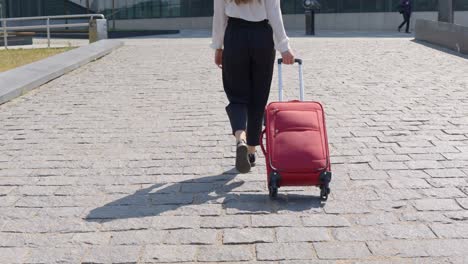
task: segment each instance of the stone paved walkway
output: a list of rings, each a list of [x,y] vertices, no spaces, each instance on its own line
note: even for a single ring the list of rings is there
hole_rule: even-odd
[[[317,200],[318,188],[282,188],[276,202],[269,199],[266,191],[264,160],[249,174],[238,176],[233,168],[233,144],[224,110],[226,100],[222,90],[220,72],[213,64],[207,38],[143,38],[127,41],[127,45],[108,56],[58,79],[20,98],[0,106],[0,263],[138,263],[179,262],[280,263],[468,263],[468,60],[400,38],[294,38],[293,45],[305,62],[305,81],[308,99],[321,100],[326,107],[334,175],[332,196],[325,205]],[[296,69],[288,66],[285,70],[286,96],[293,99],[297,94]],[[275,100],[277,87],[275,76],[271,99]]]

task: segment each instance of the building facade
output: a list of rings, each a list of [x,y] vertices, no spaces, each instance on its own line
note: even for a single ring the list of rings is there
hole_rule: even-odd
[[[51,15],[73,14],[90,12],[97,13],[102,13],[110,20],[116,21],[111,25],[121,29],[209,29],[211,25],[211,17],[213,13],[213,0],[0,0],[2,17],[17,17]],[[396,11],[399,0],[319,0],[321,7],[317,19],[317,25],[318,29],[352,30],[381,30],[390,29],[384,25],[392,25],[402,18]],[[300,28],[304,26],[302,0],[281,0],[282,9],[285,16],[285,21],[288,28]],[[434,18],[436,14],[438,0],[414,0],[415,17]],[[456,13],[456,20],[461,24],[468,24],[468,4],[468,0],[453,0]]]

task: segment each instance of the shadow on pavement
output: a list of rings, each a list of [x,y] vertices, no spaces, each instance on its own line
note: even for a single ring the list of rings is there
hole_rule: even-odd
[[[212,205],[219,209],[221,207],[227,210],[227,213],[277,213],[283,211],[287,212],[290,211],[302,212],[308,210],[321,210],[322,205],[318,196],[314,196],[297,194],[281,194],[275,199],[270,199],[267,192],[234,192],[234,189],[241,187],[246,182],[240,181],[233,181],[237,175],[237,171],[234,168],[219,175],[204,177],[177,183],[163,184],[155,184],[147,188],[139,190],[133,194],[114,201],[92,210],[86,215],[86,220],[92,222],[108,222],[117,219],[121,219],[138,218],[150,216],[165,215],[198,215],[198,212],[211,209],[202,206]]]

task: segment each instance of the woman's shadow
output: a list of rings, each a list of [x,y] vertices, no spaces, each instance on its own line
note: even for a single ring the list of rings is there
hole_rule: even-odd
[[[132,194],[94,209],[90,211],[86,218],[87,221],[98,222],[106,222],[118,219],[141,218],[141,217],[154,216],[169,213],[183,207],[191,207],[206,204],[217,204],[228,210],[233,210],[233,213],[273,213],[286,210],[293,211],[320,210],[321,204],[320,200],[318,196],[312,196],[293,194],[281,194],[275,200],[270,199],[267,192],[235,192],[235,189],[244,185],[245,181],[236,181],[237,170],[232,169],[217,175],[198,178],[177,183],[161,184],[155,184],[149,187],[139,190]]]

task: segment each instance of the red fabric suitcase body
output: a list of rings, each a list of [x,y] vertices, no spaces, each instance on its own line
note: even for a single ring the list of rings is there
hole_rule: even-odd
[[[325,116],[323,106],[317,102],[303,102],[304,92],[302,76],[302,60],[296,59],[296,61],[299,65],[299,72],[301,101],[282,102],[282,59],[278,59],[279,83],[279,96],[280,102],[275,102],[271,103],[266,107],[265,116],[265,129],[262,134],[261,145],[262,143],[262,150],[265,156],[268,176],[268,183],[269,193],[271,197],[276,197],[278,192],[278,188],[284,186],[315,186],[320,187],[321,191],[320,196],[321,200],[326,201],[330,192],[329,184],[331,180],[331,168],[327,134],[325,123]],[[264,136],[265,137],[266,147],[263,141]]]

